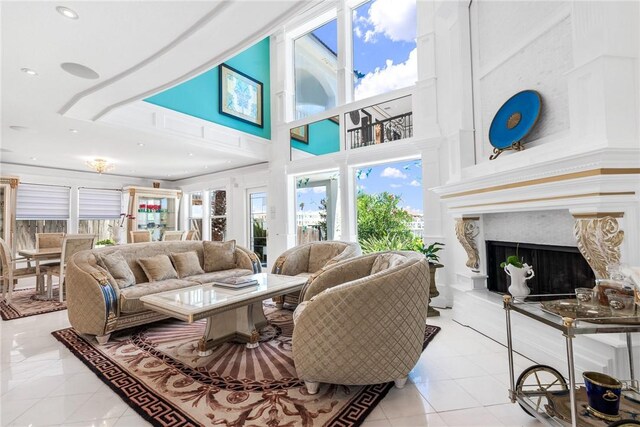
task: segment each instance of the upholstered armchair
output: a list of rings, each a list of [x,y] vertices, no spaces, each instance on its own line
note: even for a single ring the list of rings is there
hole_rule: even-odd
[[[413,252],[382,252],[346,260],[323,269],[309,281],[301,293],[302,301],[294,311],[293,357],[298,377],[304,380],[310,394],[316,394],[320,383],[355,385],[375,384],[395,381],[397,387],[401,389],[405,385],[408,374],[417,362],[422,352],[427,314],[430,278],[428,263],[423,255]]]
[[[293,276],[302,276],[309,277],[324,267],[334,264],[343,260],[355,257],[361,255],[361,250],[360,245],[356,242],[330,241],[316,241],[297,246],[288,250],[281,254],[275,262],[272,269],[272,273]],[[299,300],[299,293],[293,293],[274,299],[279,309],[285,302],[291,304],[298,304]]]

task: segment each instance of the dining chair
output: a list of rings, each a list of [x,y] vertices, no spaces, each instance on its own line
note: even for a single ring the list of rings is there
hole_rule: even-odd
[[[163,241],[178,241],[183,240],[183,237],[185,233],[184,231],[164,231],[162,238]]]
[[[183,237],[183,240],[198,240],[197,237],[197,230],[192,230],[194,229],[186,231]]]
[[[36,250],[42,249],[55,248],[62,248],[62,243],[65,233],[59,232],[54,233],[36,233]]]
[[[26,258],[14,258],[11,250],[8,244],[4,240],[0,238],[0,258],[2,270],[1,280],[2,294],[2,298],[5,298],[5,293],[7,296],[5,301],[10,302],[12,297],[13,289],[18,280],[21,279],[33,277],[37,277],[36,268],[29,266],[22,268],[17,268],[16,265],[19,262],[23,262],[27,260]],[[40,274],[42,277],[42,272]]]
[[[59,277],[59,298],[60,302],[64,302],[64,284],[65,268],[67,263],[73,255],[81,251],[93,249],[96,239],[96,235],[80,234],[66,234],[62,243],[62,249],[60,261],[59,265],[47,265],[39,267],[47,276],[47,294],[49,299],[53,299],[53,276]]]
[[[152,241],[151,234],[150,232],[145,230],[146,231],[130,231],[130,237],[131,243],[135,243],[150,242]]]

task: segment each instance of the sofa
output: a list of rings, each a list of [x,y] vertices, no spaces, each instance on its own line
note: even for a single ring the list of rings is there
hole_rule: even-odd
[[[421,253],[403,251],[392,251],[371,254],[346,260],[324,268],[309,281],[301,294],[302,301],[293,313],[294,325],[292,344],[293,357],[298,377],[304,380],[310,394],[316,394],[320,383],[355,385],[375,384],[395,381],[397,387],[402,388],[408,376],[422,353],[428,306],[430,278],[428,261]]]
[[[310,277],[322,268],[339,262],[343,260],[355,257],[362,254],[360,246],[357,242],[329,241],[318,241],[304,244],[291,248],[280,255],[276,260],[272,269],[272,273],[293,276],[299,276]],[[299,293],[293,293],[274,299],[279,309],[284,303],[293,304],[298,304],[299,300]]]
[[[253,274],[261,271],[261,265],[256,255],[247,249],[236,245],[234,241],[222,243],[197,241],[168,241],[162,242],[138,243],[100,248],[79,252],[67,263],[66,280],[68,315],[71,325],[80,333],[94,335],[99,342],[105,343],[113,331],[148,323],[166,318],[163,314],[145,309],[139,298],[145,295],[186,287],[221,279]],[[159,259],[166,263],[166,258],[161,255],[168,255],[176,271],[182,273],[178,278],[164,278],[156,275],[163,274],[161,269],[147,261]],[[131,272],[120,273],[124,266],[124,261]],[[155,274],[154,280],[150,282],[148,274]],[[114,260],[125,260],[114,267]],[[199,270],[193,275],[188,269]],[[183,260],[191,260],[191,267]]]

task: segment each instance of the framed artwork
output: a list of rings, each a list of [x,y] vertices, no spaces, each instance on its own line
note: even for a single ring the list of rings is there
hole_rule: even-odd
[[[220,113],[262,128],[263,126],[263,84],[241,72],[232,68],[225,64],[219,65],[219,111]]]
[[[291,128],[290,133],[290,138],[303,143],[308,144],[309,133],[309,129],[308,125],[302,125],[302,126]]]

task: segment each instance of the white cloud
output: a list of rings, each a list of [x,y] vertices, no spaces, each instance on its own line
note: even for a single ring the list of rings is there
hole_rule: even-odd
[[[326,192],[326,188],[323,186],[320,187],[316,186],[317,187],[313,187],[313,192],[317,194],[321,193],[325,193]]]
[[[305,194],[309,192],[309,188],[298,188],[297,191],[300,194]]]
[[[355,89],[355,96],[356,100],[362,99],[408,86],[414,84],[417,79],[417,48],[411,51],[406,62],[397,64],[393,64],[393,60],[387,60],[384,68],[377,68],[363,77]]]
[[[394,183],[390,184],[390,187],[393,188],[399,188],[403,186],[400,184],[392,184]]]
[[[421,183],[419,181],[415,180],[414,180],[409,183],[410,186],[419,187],[421,186]]]
[[[377,0],[370,6],[367,22],[374,28],[365,32],[365,42],[374,42],[376,34],[381,34],[393,41],[404,41],[411,42],[415,40],[416,36],[416,0]]]
[[[399,169],[390,167],[386,167],[382,172],[380,176],[382,177],[389,178],[398,178],[403,179],[407,178],[406,174],[402,173]]]

